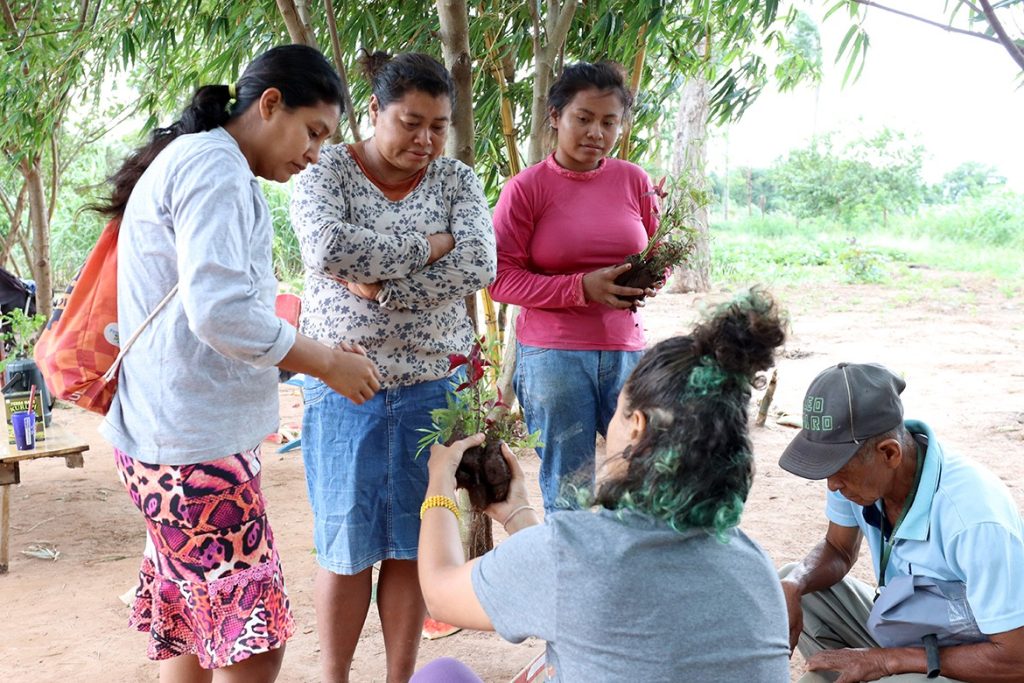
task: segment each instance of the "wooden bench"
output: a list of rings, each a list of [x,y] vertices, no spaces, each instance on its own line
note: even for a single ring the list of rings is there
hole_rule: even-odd
[[[0,442],[0,574],[7,574],[9,564],[10,487],[20,482],[20,466],[22,462],[44,458],[64,458],[68,468],[81,468],[84,464],[83,453],[89,449],[89,445],[69,434],[62,432],[58,426],[52,426],[46,429],[46,438],[37,444],[35,449],[23,451],[16,450],[15,446]],[[6,429],[2,433],[6,435]]]

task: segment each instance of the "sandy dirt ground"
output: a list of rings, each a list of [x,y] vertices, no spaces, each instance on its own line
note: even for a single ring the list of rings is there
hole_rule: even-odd
[[[1024,299],[1007,297],[989,280],[935,273],[911,289],[866,285],[781,287],[775,293],[790,313],[793,331],[778,365],[778,387],[767,428],[752,429],[758,473],[741,526],[764,546],[777,565],[799,559],[824,534],[824,484],[796,479],[778,468],[776,459],[796,430],[776,423],[780,411],[798,416],[805,387],[818,371],[839,361],[880,361],[905,374],[909,384],[904,396],[908,416],[928,420],[944,443],[981,461],[1000,476],[1024,510]],[[110,448],[96,433],[97,418],[76,409],[56,409],[55,422],[91,443],[84,469],[70,470],[57,460],[29,462],[22,469],[22,483],[12,490],[12,557],[9,575],[0,576],[0,682],[156,681],[157,667],[145,660],[146,636],[126,628],[127,608],[118,598],[134,585],[144,538],[144,523],[117,481]],[[280,682],[317,681],[318,649],[311,598],[315,562],[301,454],[277,454],[277,444],[265,443],[264,489],[284,565],[298,629],[288,646]],[[544,647],[539,640],[513,645],[492,634],[463,632],[421,645],[419,663],[450,655],[469,663],[487,681],[506,681]],[[721,292],[708,295],[662,295],[648,307],[646,317],[650,341],[685,331],[701,307],[724,297]],[[384,681],[383,641],[376,612],[372,607],[355,658],[353,682]],[[282,423],[296,426],[302,414],[299,390],[284,386],[281,391]],[[56,562],[29,558],[20,551],[44,542],[61,551]],[[528,476],[535,484],[538,460],[529,453],[522,458]],[[855,574],[870,580],[865,548]],[[798,654],[792,664],[794,678],[804,669]]]

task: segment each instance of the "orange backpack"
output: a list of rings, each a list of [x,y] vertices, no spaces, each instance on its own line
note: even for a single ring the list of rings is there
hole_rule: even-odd
[[[35,346],[34,357],[53,397],[74,403],[83,408],[104,415],[109,411],[117,385],[117,371],[122,358],[140,334],[177,291],[177,284],[153,311],[125,344],[119,349],[117,302],[117,246],[119,222],[116,218],[107,224],[81,269],[55,304],[52,315]]]

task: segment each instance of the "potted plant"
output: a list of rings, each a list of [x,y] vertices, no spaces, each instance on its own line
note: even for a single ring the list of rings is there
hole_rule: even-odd
[[[479,512],[492,503],[503,501],[507,496],[511,473],[501,451],[501,443],[505,443],[514,450],[540,446],[540,432],[528,433],[522,420],[509,409],[497,387],[497,380],[500,373],[500,350],[497,344],[482,338],[476,342],[468,355],[456,354],[449,355],[450,371],[464,367],[464,379],[448,398],[447,406],[431,411],[432,426],[420,440],[418,455],[435,443],[449,444],[467,436],[482,432],[485,436],[485,442],[466,451],[456,473],[457,487],[466,490],[473,510]]]
[[[34,384],[40,393],[39,399],[43,410],[43,424],[49,427],[51,402],[49,392],[32,354],[39,333],[47,318],[41,314],[29,315],[20,308],[16,308],[0,316],[0,327],[7,330],[0,334],[0,342],[3,348],[3,357],[0,361],[0,370],[3,374],[3,393],[9,395],[29,392]]]
[[[694,207],[706,204],[707,194],[680,181],[673,181],[665,188],[667,177],[663,177],[651,192],[658,197],[660,208],[660,217],[658,229],[650,238],[644,250],[626,258],[625,263],[631,263],[632,268],[618,276],[615,281],[617,285],[645,289],[649,288],[664,280],[669,270],[674,267],[686,263],[696,250],[697,231],[692,226]],[[620,297],[634,302],[632,310],[636,310],[636,302],[643,299],[642,295]]]

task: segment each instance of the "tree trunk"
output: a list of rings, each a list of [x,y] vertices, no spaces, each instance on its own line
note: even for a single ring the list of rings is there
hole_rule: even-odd
[[[51,313],[52,301],[52,289],[50,259],[50,234],[45,192],[42,181],[38,159],[31,164],[26,161],[22,163],[22,173],[28,186],[29,208],[29,220],[32,230],[31,261],[30,265],[36,284],[37,311],[48,319]]]
[[[485,32],[485,41],[492,75],[498,88],[501,111],[502,131],[508,157],[508,177],[516,176],[521,170],[521,162],[517,144],[515,120],[508,92],[508,87],[515,75],[514,68],[509,69],[511,62],[507,56],[500,62],[498,57],[495,53],[495,41],[493,35],[489,32]]]
[[[704,78],[694,77],[688,80],[682,91],[676,126],[672,164],[672,175],[678,178],[686,176],[693,189],[704,190],[706,186],[705,170],[707,153],[706,144],[708,112],[708,83]],[[710,289],[710,256],[707,205],[693,206],[694,227],[697,231],[696,248],[692,259],[688,264],[674,269],[672,285],[669,292],[704,292]]]
[[[0,267],[5,266],[11,257],[14,246],[18,241],[21,228],[28,186],[27,182],[23,182],[14,206],[11,206],[5,196],[0,195],[9,219],[10,227],[0,250]]]
[[[748,217],[752,217],[753,203],[753,191],[752,168],[748,166],[745,173],[746,183],[747,201]]]
[[[465,0],[436,0],[436,10],[438,14],[443,54],[445,65],[451,72],[456,92],[451,131],[448,141],[446,154],[461,161],[472,168],[475,164],[474,142],[475,138],[473,108],[472,62],[470,53],[468,8]],[[478,319],[476,294],[465,297],[467,313],[476,331]]]
[[[648,24],[646,23],[640,27],[637,38],[637,51],[635,55],[630,80],[630,92],[635,101],[642,78],[647,48],[646,35]],[[625,160],[629,160],[632,150],[632,127],[633,117],[629,116],[623,123],[619,144],[618,158]]]
[[[498,389],[501,393],[505,403],[512,407],[517,399],[514,389],[514,374],[516,363],[516,319],[519,309],[514,306],[508,306],[508,315],[504,329],[504,344],[501,362],[501,371],[498,381]]]
[[[456,90],[456,106],[453,112],[451,134],[448,140],[447,155],[461,161],[471,167],[475,165],[474,140],[472,62],[470,53],[468,8],[465,0],[435,0],[439,19],[442,49],[445,65],[451,72]]]
[[[308,16],[304,3],[293,0],[275,0],[287,28],[290,38],[293,43],[306,45],[318,48],[312,29],[308,22]]]
[[[541,18],[538,14],[540,2],[531,5],[534,23],[533,38],[535,67],[531,113],[531,130],[528,146],[528,155],[527,164],[533,165],[545,157],[544,134],[546,130],[548,116],[547,105],[547,93],[555,74],[555,61],[565,40],[577,7],[577,0],[566,0],[563,4],[556,0],[548,0],[546,14],[543,20],[545,27],[543,38],[540,31]]]
[[[27,279],[34,279],[34,272],[31,270],[33,261],[30,247],[23,233],[18,236],[18,242],[24,259],[26,264],[29,268],[28,277]],[[11,264],[17,266],[16,262],[12,259]],[[22,277],[19,269],[18,276]]]
[[[346,71],[342,55],[332,0],[325,0],[325,7],[332,48],[332,52],[336,69],[342,84],[342,92],[345,110],[353,142],[359,142],[361,138],[356,115],[348,84]],[[341,132],[340,127],[336,134],[335,144],[341,141]]]
[[[452,75],[456,92],[451,131],[448,141],[446,153],[471,167],[475,165],[472,66],[470,51],[468,6],[464,0],[436,0],[444,62]],[[482,555],[494,547],[490,518],[482,512],[473,511],[467,506],[462,512],[469,512],[469,536],[466,549],[468,558],[473,559]],[[465,298],[467,313],[473,325],[474,330],[478,330],[477,298],[475,293]]]
[[[304,43],[315,48],[319,49],[312,29],[309,11],[309,2],[306,0],[294,0],[294,6],[305,37]]]
[[[534,165],[546,156],[545,135],[547,128],[547,91],[550,86],[553,70],[550,59],[537,56],[535,65],[536,69],[533,86],[533,95],[531,111],[531,130],[528,143],[527,164]]]

